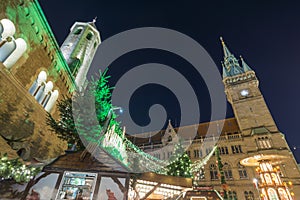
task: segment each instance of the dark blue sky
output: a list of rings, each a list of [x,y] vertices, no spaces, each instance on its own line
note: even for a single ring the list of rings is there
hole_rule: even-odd
[[[223,56],[219,37],[222,35],[229,48],[237,57],[241,54],[256,73],[260,81],[260,88],[272,114],[280,130],[285,134],[290,146],[299,146],[298,150],[294,151],[300,161],[300,136],[298,132],[300,101],[300,81],[299,77],[300,73],[300,3],[292,1],[284,3],[269,1],[183,1],[176,0],[128,1],[103,1],[93,0],[77,1],[39,0],[41,5],[59,44],[61,44],[68,33],[70,28],[75,21],[90,21],[97,15],[97,26],[101,33],[102,40],[128,29],[151,26],[169,28],[186,34],[202,45],[208,52],[219,67]],[[173,55],[165,52],[146,50],[131,53],[122,57],[111,65],[112,83],[127,70],[135,65],[155,61],[182,69],[187,63]],[[166,106],[170,118],[174,121],[178,112],[176,101],[171,102],[167,99],[173,95],[164,89],[147,86],[136,92],[136,98],[132,100],[132,106],[143,115],[143,107],[159,102]],[[195,90],[202,94],[208,94],[199,77],[187,77],[193,86]],[[145,89],[149,95],[148,102],[139,103],[141,94],[145,95]],[[141,116],[136,118],[140,125],[148,121]],[[157,90],[169,97],[163,98],[158,98]],[[201,116],[201,120],[205,121],[209,120],[209,110],[207,115]],[[232,111],[228,108],[228,117],[232,116]],[[191,70],[181,72],[188,76]],[[205,108],[208,101],[201,106]],[[133,112],[133,116],[139,114]]]

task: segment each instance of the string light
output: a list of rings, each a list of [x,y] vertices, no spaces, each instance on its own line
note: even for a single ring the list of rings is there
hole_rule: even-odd
[[[1,180],[13,179],[14,180],[19,183],[23,182],[27,182],[39,173],[41,170],[40,168],[30,167],[29,167],[25,165],[17,159],[15,159],[9,160],[6,153],[1,157],[0,162],[0,176]]]

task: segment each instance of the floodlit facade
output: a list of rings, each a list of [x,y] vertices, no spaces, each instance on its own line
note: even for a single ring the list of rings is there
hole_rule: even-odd
[[[255,73],[249,66],[241,56],[239,62],[230,51],[221,37],[221,41],[224,53],[223,70],[223,81],[227,98],[233,109],[235,117],[223,120],[175,128],[169,123],[167,129],[156,134],[150,139],[134,139],[135,143],[142,149],[160,159],[167,159],[171,157],[173,152],[173,146],[168,144],[176,144],[179,140],[176,132],[179,128],[181,132],[189,133],[197,131],[196,137],[192,140],[183,142],[187,147],[186,152],[192,161],[196,161],[203,158],[212,151],[215,143],[217,144],[223,166],[223,170],[226,182],[221,184],[220,177],[220,170],[216,162],[217,158],[213,156],[207,161],[204,167],[204,174],[199,179],[198,183],[202,185],[212,186],[222,194],[224,194],[224,188],[229,199],[248,200],[258,199],[269,200],[297,199],[300,194],[300,173],[295,159],[285,139],[284,134],[279,131],[275,123],[259,88],[259,82]],[[260,163],[268,162],[272,167],[271,171],[263,172]],[[261,175],[263,173],[272,173],[268,183]],[[153,135],[153,133],[143,133],[146,135]],[[209,125],[211,133],[207,132]],[[207,134],[213,137],[206,138]],[[165,147],[162,151],[161,147]]]

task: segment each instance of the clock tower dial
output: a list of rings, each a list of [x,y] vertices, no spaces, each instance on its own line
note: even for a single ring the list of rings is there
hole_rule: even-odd
[[[245,97],[249,96],[249,90],[248,89],[244,89],[240,91],[240,95],[243,97]]]

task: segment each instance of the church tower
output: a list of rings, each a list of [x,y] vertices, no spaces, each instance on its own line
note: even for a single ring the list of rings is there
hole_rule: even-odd
[[[277,132],[277,128],[269,110],[259,88],[259,82],[256,76],[254,71],[249,67],[242,57],[240,57],[241,64],[230,51],[221,37],[221,42],[223,47],[224,55],[224,61],[222,62],[223,70],[223,82],[225,86],[225,91],[228,100],[232,106],[234,113],[241,131],[245,134],[251,134],[252,130],[256,128],[265,128],[271,132]]]
[[[86,76],[89,69],[91,63],[98,47],[101,42],[100,34],[95,25],[96,20],[95,19],[91,22],[84,23],[82,22],[77,22],[72,26],[69,34],[62,45],[61,48],[62,53],[69,67],[71,73],[79,90],[80,91],[85,88],[86,80]]]

